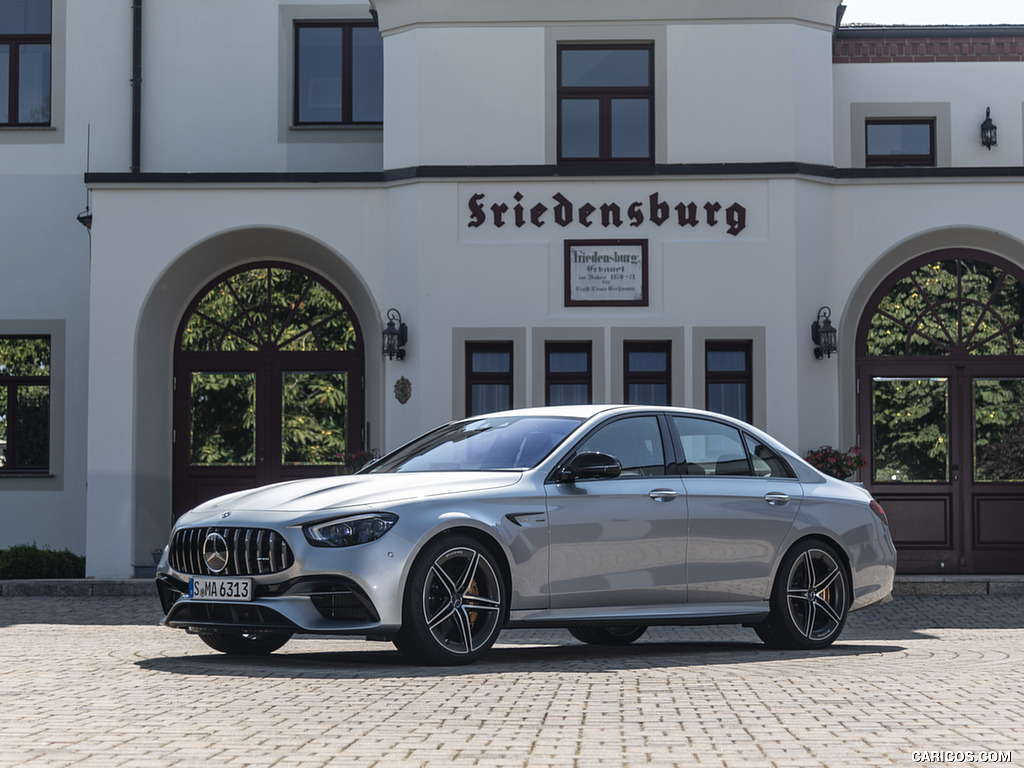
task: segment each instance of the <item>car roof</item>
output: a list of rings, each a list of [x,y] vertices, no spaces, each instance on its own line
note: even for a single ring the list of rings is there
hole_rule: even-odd
[[[610,404],[587,404],[583,405],[551,406],[541,406],[509,410],[483,414],[471,418],[488,418],[493,417],[528,416],[565,417],[589,419],[607,413],[640,413],[659,412],[703,416],[733,422],[745,428],[753,428],[752,425],[734,419],[725,415],[697,409],[671,406]]]

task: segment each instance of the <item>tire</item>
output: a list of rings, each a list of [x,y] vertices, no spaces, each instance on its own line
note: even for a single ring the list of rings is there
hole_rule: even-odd
[[[217,651],[231,655],[255,656],[271,654],[289,641],[293,633],[289,632],[267,632],[249,633],[231,630],[199,631],[199,637],[211,648]]]
[[[506,610],[506,589],[497,560],[484,545],[469,536],[445,536],[428,544],[414,563],[405,589],[402,627],[393,640],[399,651],[417,663],[441,666],[469,664],[479,658],[493,645],[505,622]]]
[[[587,644],[610,646],[623,646],[631,644],[646,632],[647,626],[629,626],[595,627],[572,627],[568,628],[569,633],[578,640]]]
[[[849,578],[843,561],[833,546],[821,541],[807,541],[797,545],[784,557],[772,588],[769,617],[753,628],[765,644],[772,648],[810,650],[823,648],[832,644],[842,632],[848,616],[851,592]]]

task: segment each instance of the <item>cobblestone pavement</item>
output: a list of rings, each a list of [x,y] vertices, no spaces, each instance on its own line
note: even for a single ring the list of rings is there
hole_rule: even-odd
[[[466,668],[420,668],[404,663],[390,645],[345,639],[297,637],[273,656],[250,661],[216,654],[194,637],[162,627],[155,598],[4,597],[0,606],[0,766],[204,766],[388,766],[530,766],[725,766],[729,767],[882,766],[996,761],[1024,764],[1024,596],[914,597],[852,615],[841,641],[825,652],[776,652],[761,647],[751,630],[737,627],[651,629],[638,643],[623,649],[583,646],[562,631],[506,632],[486,659]]]

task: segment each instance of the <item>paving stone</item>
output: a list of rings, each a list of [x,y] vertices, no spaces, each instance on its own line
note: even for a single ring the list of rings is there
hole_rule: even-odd
[[[852,614],[840,642],[821,652],[781,652],[764,648],[751,630],[741,627],[653,628],[636,644],[623,648],[584,647],[564,631],[508,631],[484,660],[465,668],[438,669],[410,666],[387,644],[351,639],[296,637],[277,654],[253,660],[216,655],[196,638],[161,626],[154,596],[8,596],[0,599],[0,768],[87,766],[185,768],[210,765],[385,768],[660,766],[707,766],[720,768],[910,766],[914,751],[1008,751],[1021,762],[1024,748],[1024,595],[991,587],[991,594],[898,597],[892,604]]]

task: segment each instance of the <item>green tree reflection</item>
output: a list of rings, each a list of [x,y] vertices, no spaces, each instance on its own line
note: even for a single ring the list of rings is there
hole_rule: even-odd
[[[285,353],[358,351],[357,331],[344,305],[326,285],[307,273],[276,267],[261,267],[241,271],[217,283],[197,303],[184,328],[180,348],[185,352]],[[341,465],[347,450],[346,415],[348,404],[347,374],[340,372],[285,372],[281,374],[281,462],[289,464]],[[193,376],[192,402],[191,461],[193,465],[251,465],[256,459],[256,375],[242,373],[206,372]]]

